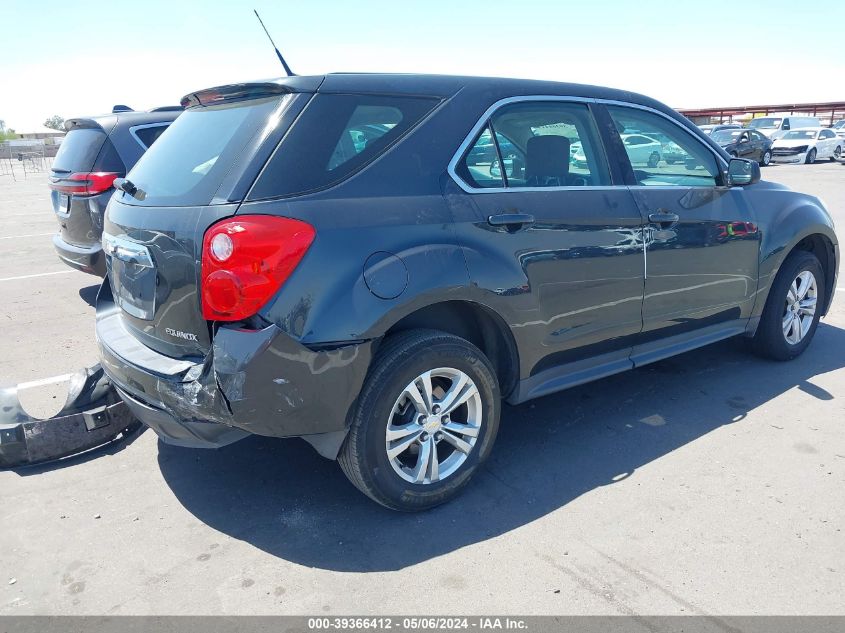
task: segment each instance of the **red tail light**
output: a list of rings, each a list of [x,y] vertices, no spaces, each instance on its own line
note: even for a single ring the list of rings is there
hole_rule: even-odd
[[[237,321],[253,315],[278,291],[302,259],[315,237],[315,230],[311,225],[297,220],[273,216],[245,215],[221,221],[208,229],[203,240],[201,278],[201,295],[203,316],[206,320]]]
[[[113,186],[113,181],[121,174],[110,172],[90,172],[86,173],[73,173],[65,177],[57,178],[49,184],[51,189],[65,193],[85,195],[95,195],[104,192]]]

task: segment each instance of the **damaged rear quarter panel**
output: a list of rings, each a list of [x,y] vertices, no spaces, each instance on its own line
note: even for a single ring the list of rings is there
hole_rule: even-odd
[[[221,422],[235,425],[251,433],[283,437],[331,432],[345,429],[347,414],[361,389],[371,359],[372,341],[340,345],[332,349],[312,350],[296,342],[273,324],[261,330],[247,330],[224,326],[218,329],[213,341],[211,375],[204,370],[200,378],[201,391],[216,391],[224,396],[226,410],[231,411],[230,420]]]

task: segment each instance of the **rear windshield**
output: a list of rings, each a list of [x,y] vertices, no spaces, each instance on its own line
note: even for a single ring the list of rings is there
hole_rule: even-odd
[[[142,199],[122,193],[122,202],[150,206],[192,206],[209,204],[228,172],[257,132],[265,127],[270,115],[280,104],[280,97],[188,109],[170,125],[167,133],[155,142],[126,176],[143,194]]]
[[[782,120],[781,118],[757,118],[752,120],[749,124],[749,128],[773,128],[777,127],[781,124]]]
[[[249,196],[251,200],[292,195],[327,187],[346,178],[382,154],[437,105],[439,100],[433,98],[343,94],[318,94],[311,101],[299,119],[277,149],[256,182]]]
[[[740,129],[725,129],[712,133],[712,139],[718,143],[726,142],[724,143],[729,143],[738,138],[743,131]]]
[[[52,171],[63,172],[88,172],[92,170],[95,161],[107,137],[104,131],[100,128],[77,128],[68,132],[62,142],[53,162]]]

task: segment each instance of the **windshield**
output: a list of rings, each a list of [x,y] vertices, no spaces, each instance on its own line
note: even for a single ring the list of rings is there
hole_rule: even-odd
[[[176,119],[127,175],[127,179],[144,193],[143,197],[123,195],[122,201],[128,204],[150,206],[189,206],[210,204],[225,176],[237,161],[243,149],[258,132],[267,125],[271,113],[284,101],[280,96],[213,106],[188,109]]]
[[[782,121],[782,118],[770,118],[767,117],[763,118],[758,118],[754,119],[749,123],[749,127],[754,129],[763,128],[775,128],[779,127]]]
[[[817,132],[810,130],[794,130],[786,133],[782,138],[785,140],[811,140],[816,138]]]
[[[723,129],[712,134],[712,139],[718,143],[725,143],[725,144],[733,142],[737,139],[742,132],[742,130],[738,129]]]

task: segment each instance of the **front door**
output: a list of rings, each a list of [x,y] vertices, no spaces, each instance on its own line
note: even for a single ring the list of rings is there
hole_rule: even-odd
[[[665,134],[688,155],[682,164],[668,165],[662,162],[654,167],[633,164],[630,171],[631,193],[646,221],[646,274],[643,307],[643,347],[634,352],[647,353],[650,341],[652,350],[672,343],[666,337],[692,338],[742,332],[752,310],[756,296],[760,239],[755,216],[741,188],[722,186],[722,170],[714,152],[680,124],[656,112],[621,106],[608,106],[608,111],[618,130],[635,129],[642,134]],[[617,147],[627,147],[617,141]]]
[[[628,358],[634,337],[640,333],[643,278],[642,218],[623,182],[614,183],[589,107],[582,103],[533,98],[503,106],[487,120],[454,169],[463,192],[453,202],[458,238],[466,254],[470,276],[487,303],[506,318],[520,348],[521,378],[526,379],[547,370],[582,361],[622,368],[631,367]]]

